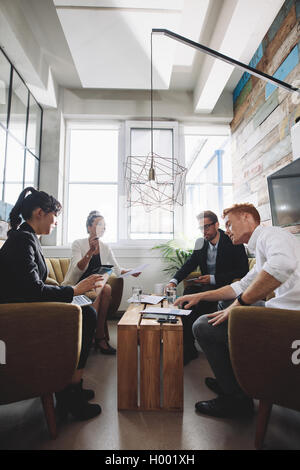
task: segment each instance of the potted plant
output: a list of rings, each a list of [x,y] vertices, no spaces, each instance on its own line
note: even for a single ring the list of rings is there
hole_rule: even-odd
[[[155,246],[151,249],[159,250],[161,251],[162,257],[166,266],[163,271],[173,276],[177,270],[183,266],[193,251],[193,248],[190,247],[194,245],[192,241],[184,238],[176,240],[170,240],[164,243]]]

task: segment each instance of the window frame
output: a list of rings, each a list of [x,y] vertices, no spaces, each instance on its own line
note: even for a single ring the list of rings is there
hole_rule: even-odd
[[[63,191],[64,207],[68,209],[63,212],[63,245],[70,246],[67,239],[68,229],[69,186],[70,152],[70,143],[71,131],[77,129],[96,129],[111,128],[119,130],[118,155],[118,182],[117,233],[117,242],[110,242],[111,247],[130,247],[135,246],[149,248],[158,243],[167,241],[164,239],[129,239],[129,209],[126,203],[126,191],[124,175],[127,156],[130,155],[130,132],[131,128],[139,128],[150,129],[150,121],[130,120],[126,121],[116,120],[88,120],[68,119],[66,122],[66,130],[64,172],[64,187]],[[178,162],[184,166],[184,156],[179,157],[179,125],[177,121],[155,121],[153,125],[155,129],[172,129],[173,133],[173,146],[174,158],[177,158]],[[174,212],[174,239],[178,234],[175,227],[182,227],[183,215],[183,207],[176,205]]]
[[[143,247],[147,248],[159,243],[165,243],[167,239],[162,239],[158,238],[154,239],[129,239],[130,222],[129,218],[130,214],[130,209],[126,203],[126,192],[124,174],[126,161],[131,152],[131,129],[150,129],[151,125],[150,121],[140,120],[126,120],[124,129],[125,137],[125,146],[123,154],[123,177],[121,183],[121,193],[125,208],[122,214],[120,214],[119,225],[121,229],[119,233],[120,234],[119,241],[122,245]],[[184,154],[179,152],[179,123],[176,121],[153,121],[153,129],[171,129],[173,133],[173,158],[177,160],[180,165],[185,165],[184,158]],[[176,205],[174,206],[173,221],[174,232],[172,238],[175,238],[182,233],[177,228],[182,227],[184,206]]]
[[[8,101],[7,108],[6,125],[0,123],[0,127],[5,133],[4,160],[3,173],[0,177],[0,181],[2,185],[1,194],[1,199],[5,204],[6,185],[10,185],[14,183],[7,183],[6,180],[7,153],[8,149],[8,136],[19,145],[23,152],[23,164],[22,189],[24,189],[25,185],[27,154],[30,154],[36,161],[38,165],[35,184],[36,189],[39,189],[40,183],[41,159],[42,140],[43,120],[43,109],[31,92],[25,81],[13,64],[1,46],[0,48],[0,52],[7,62],[10,68],[9,82],[7,99]],[[22,141],[12,132],[10,124],[11,122],[11,108],[13,89],[13,82],[15,75],[25,87],[27,94],[25,129],[24,139]],[[31,149],[27,146],[30,104],[31,98],[35,102],[40,111],[39,134],[39,144],[37,149],[36,147],[36,153],[33,153]]]
[[[110,242],[110,245],[115,246],[118,244],[119,236],[119,203],[120,181],[119,183],[120,173],[121,149],[120,150],[121,143],[120,139],[122,124],[120,121],[116,120],[112,121],[90,120],[86,120],[82,121],[70,119],[66,121],[65,136],[65,150],[64,173],[63,193],[64,207],[67,209],[63,211],[62,218],[63,231],[62,236],[62,242],[64,246],[70,246],[72,242],[68,242],[68,222],[69,200],[69,188],[70,180],[69,176],[70,166],[70,152],[71,130],[97,130],[110,129],[119,131],[118,140],[118,179],[117,183],[113,182],[98,183],[101,184],[117,184],[117,198],[118,202],[117,207],[117,242]],[[82,182],[82,184],[95,184],[92,182]]]

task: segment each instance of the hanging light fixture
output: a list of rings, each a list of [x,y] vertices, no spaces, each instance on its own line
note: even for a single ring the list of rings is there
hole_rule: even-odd
[[[184,166],[180,165],[177,159],[163,156],[156,154],[153,149],[154,133],[153,102],[153,49],[152,32],[151,34],[151,76],[150,99],[151,110],[150,111],[150,133],[151,137],[150,154],[141,156],[128,156],[125,167],[125,178],[128,207],[133,206],[142,205],[147,213],[158,208],[170,211],[174,211],[174,204],[183,205],[184,201],[185,180],[187,170]]]

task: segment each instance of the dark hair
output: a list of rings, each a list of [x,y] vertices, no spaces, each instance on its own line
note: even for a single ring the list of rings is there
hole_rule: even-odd
[[[99,217],[103,218],[99,211],[95,210],[94,210],[90,212],[87,218],[86,223],[87,232],[89,233],[88,231],[88,227],[92,225],[94,220]]]
[[[46,213],[54,212],[57,216],[62,209],[62,205],[53,196],[49,195],[45,192],[39,191],[32,187],[26,187],[20,194],[17,201],[11,211],[9,217],[9,222],[12,229],[16,230],[22,222],[22,218],[26,220],[30,219],[33,211],[37,208],[40,208]]]
[[[212,223],[216,223],[218,222],[218,218],[216,214],[209,210],[205,211],[204,211],[198,214],[197,217],[198,221],[200,219],[209,218],[211,222]]]

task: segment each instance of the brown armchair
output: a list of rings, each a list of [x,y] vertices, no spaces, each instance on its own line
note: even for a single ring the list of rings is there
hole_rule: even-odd
[[[255,446],[258,450],[262,447],[272,407],[275,404],[300,411],[300,365],[293,364],[292,357],[293,352],[292,343],[296,340],[300,340],[300,311],[257,307],[237,307],[232,310],[229,320],[229,343],[230,353],[233,369],[239,384],[248,395],[259,400],[259,407],[256,431]]]
[[[0,365],[0,404],[7,404],[40,396],[42,401],[51,438],[56,438],[56,423],[54,409],[53,392],[63,389],[71,380],[73,374],[76,369],[79,357],[81,345],[81,307],[64,303],[45,302],[41,303],[0,304],[0,339],[5,346],[6,357],[4,363]]]

